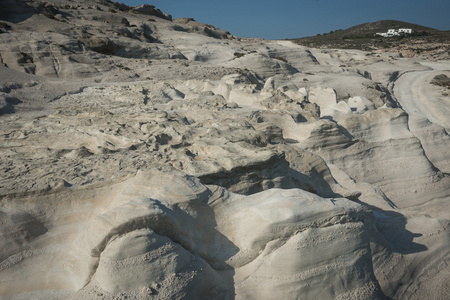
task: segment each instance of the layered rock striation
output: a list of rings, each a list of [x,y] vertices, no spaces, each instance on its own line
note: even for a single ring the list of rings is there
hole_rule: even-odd
[[[428,62],[424,56],[408,60],[395,53],[309,49],[289,42],[238,38],[223,30],[188,19],[175,19],[151,6],[131,7],[111,1],[7,1],[1,2],[0,73],[0,297],[8,299],[40,298],[57,299],[127,298],[146,299],[276,299],[284,298],[357,299],[443,299],[448,294],[449,214],[450,181],[449,177],[448,96],[447,87],[431,84],[436,75],[450,75],[449,62]]]

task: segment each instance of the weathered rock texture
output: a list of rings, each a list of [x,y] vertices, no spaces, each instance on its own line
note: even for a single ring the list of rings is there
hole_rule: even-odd
[[[225,31],[188,19],[174,19],[151,6],[132,7],[109,1],[6,1],[0,3],[2,14],[0,44],[0,295],[4,299],[90,299],[94,298],[181,299],[444,299],[450,292],[448,288],[450,171],[449,102],[447,87],[431,84],[436,76],[450,76],[450,63],[407,59],[393,53],[308,49],[288,42],[238,38]]]

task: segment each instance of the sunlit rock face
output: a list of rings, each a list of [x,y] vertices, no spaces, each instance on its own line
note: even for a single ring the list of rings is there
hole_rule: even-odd
[[[266,297],[269,292],[273,297],[306,295],[329,298],[339,295],[356,294],[369,298],[382,295],[373,271],[369,237],[371,222],[368,209],[345,198],[323,198],[299,189],[271,189],[248,196],[235,194],[216,186],[205,187],[199,180],[181,173],[156,171],[148,173],[141,172],[124,182],[103,187],[57,192],[50,198],[40,195],[24,196],[7,203],[10,207],[18,206],[28,212],[18,213],[13,210],[4,212],[3,217],[9,225],[3,226],[5,247],[2,274],[5,279],[3,293],[8,296],[40,290],[63,289],[77,293],[97,287],[111,294],[122,292],[139,293],[151,291],[173,297]],[[32,218],[44,206],[49,209],[40,212],[40,223]],[[15,204],[26,199],[35,199],[21,205]],[[37,265],[44,276],[38,276],[35,272]],[[329,280],[327,287],[323,287],[323,280]]]
[[[189,18],[175,19],[149,5],[134,7],[108,1],[4,1],[0,2],[0,234],[0,299],[91,299],[95,298],[176,299],[445,299],[449,293],[448,282],[450,178],[448,88],[431,83],[450,74],[450,65],[427,56],[404,59],[399,54],[350,50],[310,49],[285,41],[238,38],[225,31]]]

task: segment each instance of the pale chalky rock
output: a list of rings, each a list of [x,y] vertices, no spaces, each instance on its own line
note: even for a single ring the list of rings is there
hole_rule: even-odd
[[[343,101],[339,101],[339,102],[331,106],[322,108],[320,116],[323,118],[324,117],[330,117],[335,120],[339,120],[341,116],[348,114],[352,112],[350,107],[347,103]]]
[[[189,18],[174,19],[152,6],[131,7],[114,1],[90,0],[15,1],[0,0],[0,253],[0,298],[13,299],[384,299],[447,299],[448,289],[450,174],[449,102],[446,87],[430,84],[436,76],[449,75],[448,51],[422,51],[420,56],[406,58],[392,52],[331,49],[310,49],[292,42],[235,37],[225,31]]]
[[[20,256],[20,247],[1,254],[9,258],[16,257],[16,263],[3,264],[1,274],[4,279],[2,294],[7,295],[53,288],[77,292],[97,284],[104,292],[110,293],[139,291],[147,286],[158,286],[157,291],[172,297],[183,294],[199,297],[230,297],[246,298],[251,295],[264,298],[270,290],[271,295],[297,297],[304,295],[325,298],[354,293],[368,299],[382,294],[373,272],[366,216],[369,212],[360,205],[343,198],[328,199],[297,189],[286,190],[272,189],[249,196],[238,195],[216,186],[206,187],[195,178],[178,173],[155,172],[141,173],[127,181],[104,188],[57,193],[44,204],[49,208],[57,202],[79,201],[78,210],[69,212],[61,206],[38,216],[44,223],[33,221],[39,207],[36,203],[30,204],[26,212],[3,211],[4,217],[15,219],[20,213],[24,222],[12,224],[7,228],[13,235],[2,235],[6,244],[14,241],[14,233],[22,229],[29,231],[26,243],[30,255]],[[33,268],[38,262],[47,275],[41,279],[33,279]],[[29,285],[22,288],[15,279],[18,275]],[[32,222],[38,224],[41,229],[31,229]],[[64,221],[57,218],[65,210]],[[322,285],[326,277],[328,281],[327,288]]]
[[[376,108],[375,107],[373,103],[366,98],[364,97],[358,96],[354,96],[356,97],[350,97],[347,102],[350,107],[354,112],[361,113],[368,110],[372,110]]]
[[[309,90],[308,100],[313,103],[317,104],[320,107],[321,111],[327,111],[327,109],[331,109],[337,102],[336,95],[335,91],[331,88],[313,87],[312,86]],[[321,115],[322,117],[322,112]]]

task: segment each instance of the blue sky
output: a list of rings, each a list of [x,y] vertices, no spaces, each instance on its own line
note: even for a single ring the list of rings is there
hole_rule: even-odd
[[[136,6],[146,3],[154,5],[162,11],[171,15],[175,18],[190,17],[200,22],[206,23],[231,32],[234,36],[247,37],[259,37],[267,39],[280,39],[310,36],[339,29],[345,29],[358,24],[383,20],[396,20],[408,22],[443,30],[450,30],[450,0],[333,0],[312,0],[308,1],[296,0],[282,0],[274,1],[262,0],[258,1],[242,0],[230,0],[224,1],[208,0],[115,0],[129,5]]]

